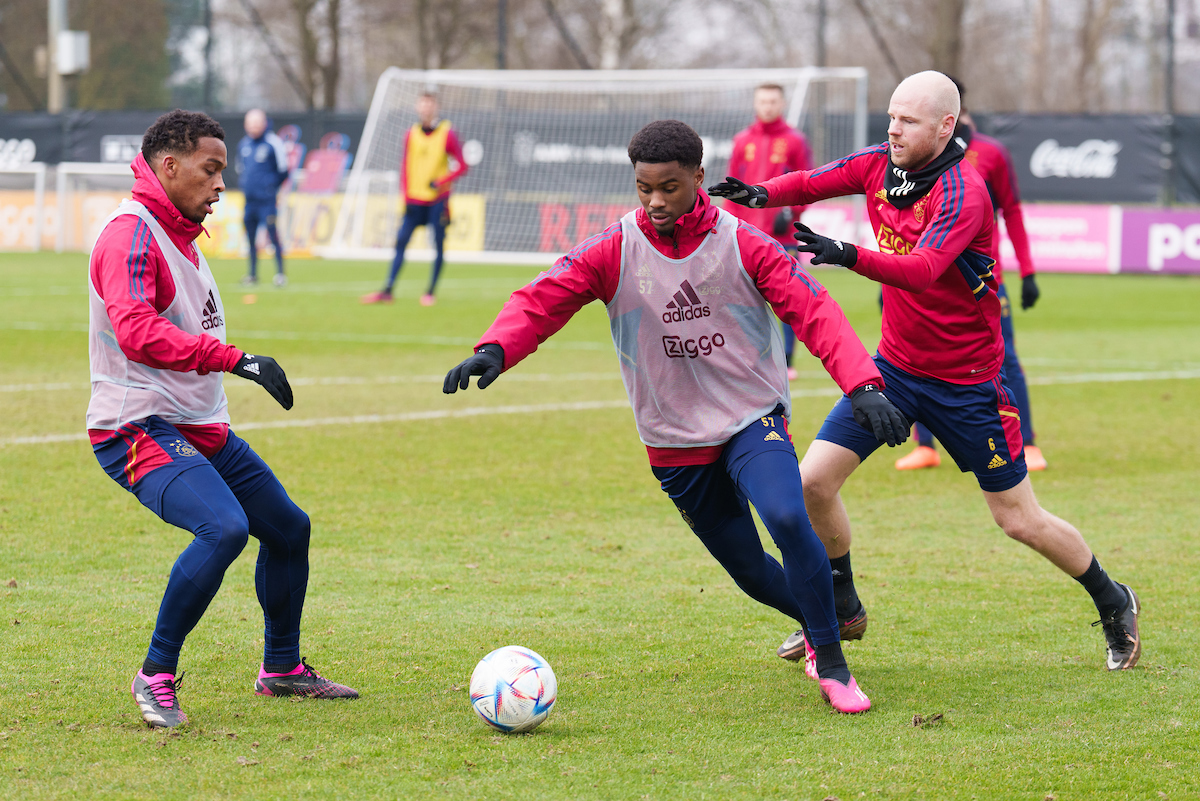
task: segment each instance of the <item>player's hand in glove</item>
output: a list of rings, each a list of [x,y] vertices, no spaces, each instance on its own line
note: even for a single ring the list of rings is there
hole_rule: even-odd
[[[1031,274],[1022,278],[1021,302],[1022,310],[1028,310],[1034,306],[1040,296],[1040,291],[1033,274]]]
[[[473,356],[464,361],[449,371],[444,381],[443,390],[445,394],[453,394],[460,388],[464,390],[468,389],[470,376],[478,375],[477,387],[482,390],[492,383],[502,372],[504,364],[504,353],[501,345],[490,343],[479,347]]]
[[[882,392],[877,385],[869,383],[854,390],[850,396],[851,404],[855,421],[864,428],[873,432],[879,441],[893,447],[903,443],[908,437],[910,423],[895,405]]]
[[[792,222],[791,208],[783,208],[776,216],[773,221],[772,235],[777,236],[787,234]]]
[[[735,203],[752,208],[761,208],[766,205],[768,198],[768,193],[766,189],[760,186],[747,184],[732,176],[727,176],[725,181],[709,187],[707,191],[710,196],[727,198]]]
[[[811,261],[812,265],[828,264],[846,267],[853,267],[857,261],[857,249],[854,245],[819,235],[802,223],[797,221],[794,225],[796,231],[794,238],[800,243],[797,250],[813,254]]]
[[[287,411],[293,407],[293,394],[284,371],[273,358],[246,354],[234,367],[230,372],[253,381],[264,387],[271,396]]]

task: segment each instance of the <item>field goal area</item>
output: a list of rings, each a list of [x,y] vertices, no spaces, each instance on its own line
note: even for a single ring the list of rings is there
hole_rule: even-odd
[[[647,71],[421,71],[390,68],[380,77],[330,243],[316,252],[328,258],[390,260],[403,209],[399,170],[406,133],[417,121],[414,105],[422,91],[436,92],[441,117],[450,120],[460,140],[469,173],[453,187],[446,247],[448,261],[547,264],[588,236],[599,232],[636,205],[626,147],[633,133],[657,119],[679,119],[691,125],[704,139],[706,179],[710,185],[724,177],[735,134],[752,122],[752,89],[765,82],[784,86],[787,103],[785,119],[808,137],[815,165],[825,163],[867,145],[867,72],[861,68]],[[427,258],[432,252],[415,238],[408,257]]]

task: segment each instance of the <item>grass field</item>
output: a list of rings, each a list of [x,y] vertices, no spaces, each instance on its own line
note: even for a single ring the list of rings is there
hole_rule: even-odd
[[[293,380],[296,408],[285,413],[255,384],[227,377],[233,425],[270,464],[315,523],[302,653],[323,672],[362,691],[359,702],[289,702],[252,695],[263,635],[253,589],[254,547],[246,549],[184,651],[182,700],[192,724],[172,733],[145,729],[127,690],[146,648],[167,574],[187,535],[159,521],[102,473],[81,434],[88,395],[85,258],[8,255],[0,262],[0,798],[322,799],[347,798],[851,799],[856,798],[1190,799],[1200,797],[1200,542],[1200,279],[1042,276],[1043,301],[1017,320],[1018,341],[1032,385],[1035,421],[1051,469],[1033,480],[1044,506],[1078,525],[1110,573],[1136,587],[1144,603],[1142,664],[1131,672],[1108,674],[1094,608],[1080,587],[994,527],[972,479],[951,467],[901,475],[886,449],[867,462],[843,491],[855,528],[855,570],[872,622],[864,640],[847,645],[847,658],[875,708],[856,718],[833,715],[800,668],[773,655],[792,623],[743,596],[694,539],[652,477],[624,399],[602,307],[588,307],[543,349],[484,392],[441,394],[442,375],[466,355],[508,294],[536,269],[449,266],[435,308],[419,307],[426,265],[410,266],[394,306],[361,307],[357,296],[378,287],[384,265],[295,260],[288,289],[259,288],[256,303],[244,303],[239,263],[217,262],[232,343],[278,359]],[[479,657],[509,642],[533,647],[551,662],[560,680],[559,702],[549,721],[531,735],[503,737],[486,730],[469,708],[466,684]],[[832,383],[806,354],[797,383],[792,435],[802,451],[832,403]],[[852,274],[821,272],[870,348],[879,336],[874,286]]]

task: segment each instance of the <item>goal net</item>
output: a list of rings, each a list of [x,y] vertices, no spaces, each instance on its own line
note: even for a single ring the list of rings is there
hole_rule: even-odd
[[[128,164],[73,162],[63,162],[57,165],[55,182],[57,217],[55,251],[90,251],[103,227],[103,223],[124,199],[130,197],[134,181],[132,170]]]
[[[547,263],[637,205],[626,148],[633,133],[650,121],[674,118],[690,124],[705,141],[705,168],[711,182],[724,177],[735,134],[751,122],[753,87],[770,82],[786,88],[786,120],[806,134],[818,165],[867,145],[866,70],[861,68],[762,70],[612,71],[418,71],[389,68],[379,80],[330,242],[317,252],[329,258],[390,258],[403,210],[399,168],[406,132],[417,120],[414,103],[423,91],[437,92],[440,116],[450,120],[461,142],[469,173],[454,186],[446,245],[448,261]],[[428,255],[427,244],[414,238],[408,255],[419,259]]]

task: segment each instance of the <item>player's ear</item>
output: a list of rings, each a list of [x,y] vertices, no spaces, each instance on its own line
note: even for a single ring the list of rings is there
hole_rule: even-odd
[[[174,178],[178,170],[179,164],[174,155],[168,153],[161,156],[161,162],[163,174]]]
[[[702,188],[705,173],[703,165],[697,168],[694,177],[694,184],[697,189]]]

